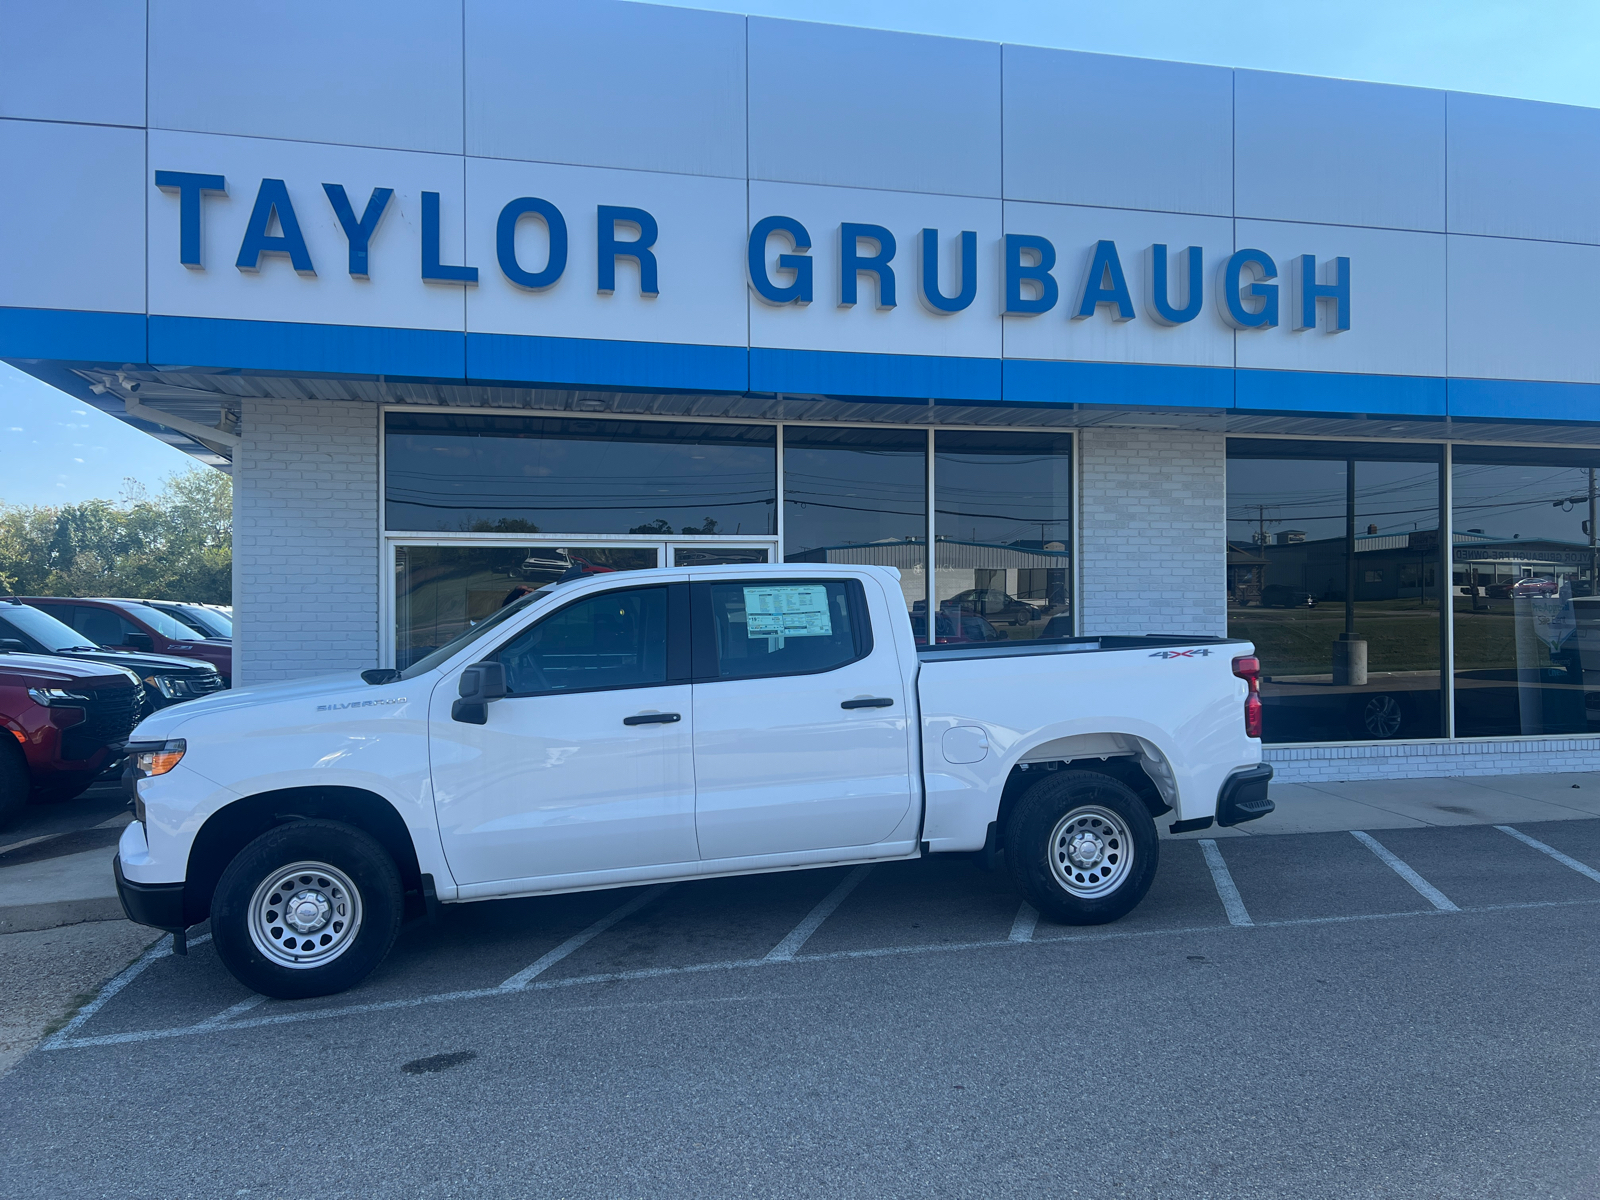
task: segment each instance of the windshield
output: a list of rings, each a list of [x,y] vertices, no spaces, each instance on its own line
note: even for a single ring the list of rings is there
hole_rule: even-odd
[[[179,621],[170,614],[146,604],[127,605],[131,613],[168,639],[184,641],[192,640],[195,635],[195,630]]]
[[[169,610],[181,620],[192,623],[195,627],[210,637],[231,638],[233,634],[231,618],[219,611],[192,605],[183,605]]]
[[[550,594],[552,589],[542,589],[528,594],[468,628],[455,638],[402,670],[399,679],[409,680],[434,669],[463,649],[472,642],[482,637],[530,604]]]
[[[69,626],[40,610],[27,605],[0,603],[0,620],[43,646],[46,651],[53,653],[69,649],[94,649],[98,648]],[[0,628],[0,636],[5,636],[4,630]]]

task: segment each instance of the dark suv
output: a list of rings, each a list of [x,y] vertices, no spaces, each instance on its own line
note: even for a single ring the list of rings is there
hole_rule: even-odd
[[[41,610],[72,628],[95,645],[109,649],[154,653],[198,660],[212,664],[222,677],[225,688],[231,684],[232,640],[204,637],[183,621],[142,601],[99,598],[19,597],[25,603]]]
[[[0,601],[0,651],[47,655],[124,667],[138,674],[144,683],[147,712],[223,689],[221,675],[210,665],[183,658],[111,650],[90,644],[84,636],[42,611],[13,599]]]
[[[0,654],[0,825],[13,818],[27,800],[71,800],[119,759],[128,735],[144,712],[141,679],[132,672],[100,663],[15,653]]]

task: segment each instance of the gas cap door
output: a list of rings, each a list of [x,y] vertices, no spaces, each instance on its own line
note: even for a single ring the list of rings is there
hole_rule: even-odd
[[[967,764],[977,762],[986,757],[989,747],[986,731],[980,727],[965,725],[951,728],[944,733],[941,742],[942,757],[951,764]]]

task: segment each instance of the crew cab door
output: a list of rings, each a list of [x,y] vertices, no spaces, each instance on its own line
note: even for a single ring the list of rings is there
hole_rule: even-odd
[[[911,739],[915,733],[897,655],[889,634],[874,638],[873,615],[886,624],[890,616],[880,593],[872,606],[860,579],[796,576],[792,579],[715,580],[694,582],[694,758],[697,787],[696,826],[702,860],[708,862],[881,844],[905,823],[917,789]]]
[[[593,591],[544,616],[481,656],[505,665],[509,695],[486,705],[487,721],[482,726],[451,719],[457,676],[449,676],[436,688],[430,709],[431,768],[443,850],[458,884],[481,895],[594,882],[620,881],[694,869],[699,857],[695,842],[691,687],[688,679],[688,583]]]

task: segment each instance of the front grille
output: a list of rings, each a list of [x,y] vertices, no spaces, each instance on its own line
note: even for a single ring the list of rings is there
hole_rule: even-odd
[[[223,683],[219,674],[213,673],[202,676],[190,677],[186,681],[192,693],[196,695],[203,695],[213,693],[222,689]]]
[[[143,689],[135,686],[97,688],[90,694],[94,697],[90,702],[81,706],[85,712],[85,720],[65,731],[63,738],[62,757],[73,761],[91,758],[103,745],[124,742],[143,714]]]

